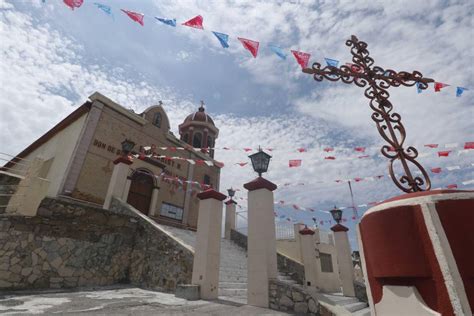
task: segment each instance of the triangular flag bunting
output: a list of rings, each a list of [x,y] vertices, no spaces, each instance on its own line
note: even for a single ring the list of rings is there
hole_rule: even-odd
[[[176,19],[168,19],[155,17],[155,19],[167,25],[174,27],[176,27]]]
[[[280,58],[285,60],[287,56],[281,48],[275,45],[270,44],[269,47],[276,55],[280,57]]]
[[[474,142],[466,142],[464,146],[464,149],[474,149]]]
[[[431,168],[431,172],[438,174],[442,171],[442,168],[438,167],[439,168]]]
[[[365,147],[355,147],[355,149],[354,150],[358,152],[365,152]]]
[[[143,22],[144,16],[144,14],[139,13],[122,9],[120,10],[122,11],[126,14],[134,21],[135,21],[141,25],[144,26],[144,20]]]
[[[200,15],[199,15],[181,24],[190,27],[196,28],[199,29],[203,29],[203,17]]]
[[[448,189],[456,189],[458,187],[457,184],[450,184],[446,186]]]
[[[64,3],[73,10],[76,8],[78,8],[83,4],[83,0],[63,0]]]
[[[438,146],[438,144],[426,144],[423,146],[427,147],[432,148],[437,148]]]
[[[463,93],[465,90],[469,90],[467,88],[461,87],[457,87],[456,90],[456,97],[460,97]]]
[[[421,84],[420,82],[416,82],[416,86],[417,92],[418,94],[422,93]]]
[[[438,154],[439,157],[448,157],[451,151],[450,150],[448,151],[439,151]]]
[[[295,58],[298,63],[302,68],[302,69],[307,68],[308,63],[311,55],[310,54],[298,51],[291,50]]]
[[[245,49],[247,49],[253,56],[255,58],[257,57],[259,45],[259,42],[243,38],[238,37],[238,40],[241,42]]]
[[[328,58],[325,58],[325,60],[328,66],[337,67],[338,67],[339,61],[337,60],[332,59]]]
[[[94,5],[98,8],[100,9],[105,13],[109,15],[112,15],[112,11],[110,6],[103,4],[95,2]]]
[[[435,82],[434,87],[435,92],[440,92],[442,88],[449,86],[448,84],[443,83],[439,82]]]
[[[229,46],[228,41],[229,35],[226,34],[213,31],[212,33],[216,36],[223,48],[228,48]]]
[[[289,165],[290,169],[292,167],[297,167],[301,166],[301,160],[289,160]]]

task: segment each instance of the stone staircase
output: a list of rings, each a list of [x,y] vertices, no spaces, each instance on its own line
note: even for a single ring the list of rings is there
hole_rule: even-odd
[[[225,239],[221,239],[221,252],[219,280],[219,299],[242,304],[247,304],[247,256],[246,251],[230,240]],[[326,300],[334,304],[341,306],[350,313],[359,313],[353,315],[361,316],[370,315],[370,311],[366,308],[368,304],[359,302],[356,298],[349,297],[345,297],[338,293],[331,294],[323,294]],[[195,232],[174,227],[158,224],[162,229],[166,231],[175,238],[194,249],[196,236]],[[295,284],[298,283],[289,276],[279,273],[278,279],[288,284]]]
[[[321,296],[334,305],[341,307],[346,310],[350,314],[358,316],[370,316],[370,309],[365,302],[360,302],[357,298],[344,296],[342,293],[332,293],[328,294],[324,293],[321,293]]]

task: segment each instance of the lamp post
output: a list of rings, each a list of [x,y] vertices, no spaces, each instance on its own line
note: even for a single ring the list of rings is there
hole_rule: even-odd
[[[126,139],[121,143],[122,149],[122,155],[124,156],[128,156],[134,148],[135,144],[134,142],[128,139]]]
[[[269,163],[272,157],[263,151],[259,145],[259,149],[258,152],[251,155],[249,157],[251,160],[254,171],[258,173],[260,178],[262,174],[263,173],[267,172]]]
[[[231,200],[232,200],[233,196],[234,196],[236,191],[231,187],[230,189],[227,189],[228,194]]]
[[[333,218],[337,223],[338,225],[341,221],[342,217],[342,210],[338,209],[335,205],[334,208],[330,212]]]

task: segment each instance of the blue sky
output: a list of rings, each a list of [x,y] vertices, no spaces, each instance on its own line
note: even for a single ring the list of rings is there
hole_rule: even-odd
[[[421,145],[428,143],[462,143],[473,140],[473,29],[472,22],[473,4],[468,1],[169,1],[97,1],[112,6],[114,19],[107,16],[87,0],[81,8],[71,11],[60,0],[0,1],[0,46],[2,53],[0,73],[1,87],[0,148],[2,152],[17,153],[85,101],[96,90],[121,104],[139,112],[162,99],[175,133],[178,125],[203,99],[221,131],[217,147],[276,147],[267,177],[278,184],[304,182],[305,186],[281,187],[275,194],[275,199],[317,209],[329,209],[334,205],[351,205],[346,185],[337,184],[332,180],[387,174],[386,161],[374,155],[383,143],[370,117],[371,112],[360,88],[337,82],[315,82],[310,76],[303,74],[289,51],[293,49],[312,53],[311,62],[322,61],[327,57],[349,62],[350,55],[344,41],[353,34],[366,41],[377,65],[398,70],[419,70],[426,76],[452,85],[435,94],[432,88],[418,95],[414,88],[401,87],[390,90],[392,103],[401,115],[408,134],[406,145],[414,145],[427,155],[418,159],[425,167],[470,166],[474,161],[472,153],[455,153],[442,160]],[[244,151],[221,151],[216,152],[216,158],[226,163],[221,180],[222,189],[232,186],[239,187],[254,176],[250,166],[240,167],[234,163],[248,161]],[[353,186],[357,205],[380,200],[399,194],[389,179],[356,182]],[[460,183],[474,178],[472,169],[461,169],[432,176],[433,187],[442,187],[455,182],[465,189]],[[179,24],[199,14],[204,17],[205,32],[181,26],[172,28],[155,21],[153,16],[176,18]],[[329,214],[304,212],[278,207],[278,213],[309,223],[312,216],[325,220],[330,219]],[[259,55],[255,60],[237,40],[237,36],[260,41]],[[355,146],[371,146],[371,158],[366,160],[348,159],[355,154],[349,149]],[[120,8],[145,13],[145,27],[138,25],[121,12]],[[266,47],[271,43],[279,45],[289,53],[287,60],[281,60]],[[230,34],[229,49],[221,47],[211,30]],[[324,161],[322,148],[338,147],[336,161]],[[454,96],[457,85],[470,88],[461,99]],[[303,159],[301,168],[288,168],[288,159]],[[298,146],[311,148],[309,153],[296,153]],[[352,233],[355,225],[349,223]]]

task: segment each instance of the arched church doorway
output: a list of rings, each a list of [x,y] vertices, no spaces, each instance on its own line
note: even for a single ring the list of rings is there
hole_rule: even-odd
[[[137,170],[132,174],[131,179],[131,184],[127,200],[127,203],[131,205],[138,210],[144,214],[148,216],[154,186],[154,182],[153,175],[149,172],[145,170]]]

